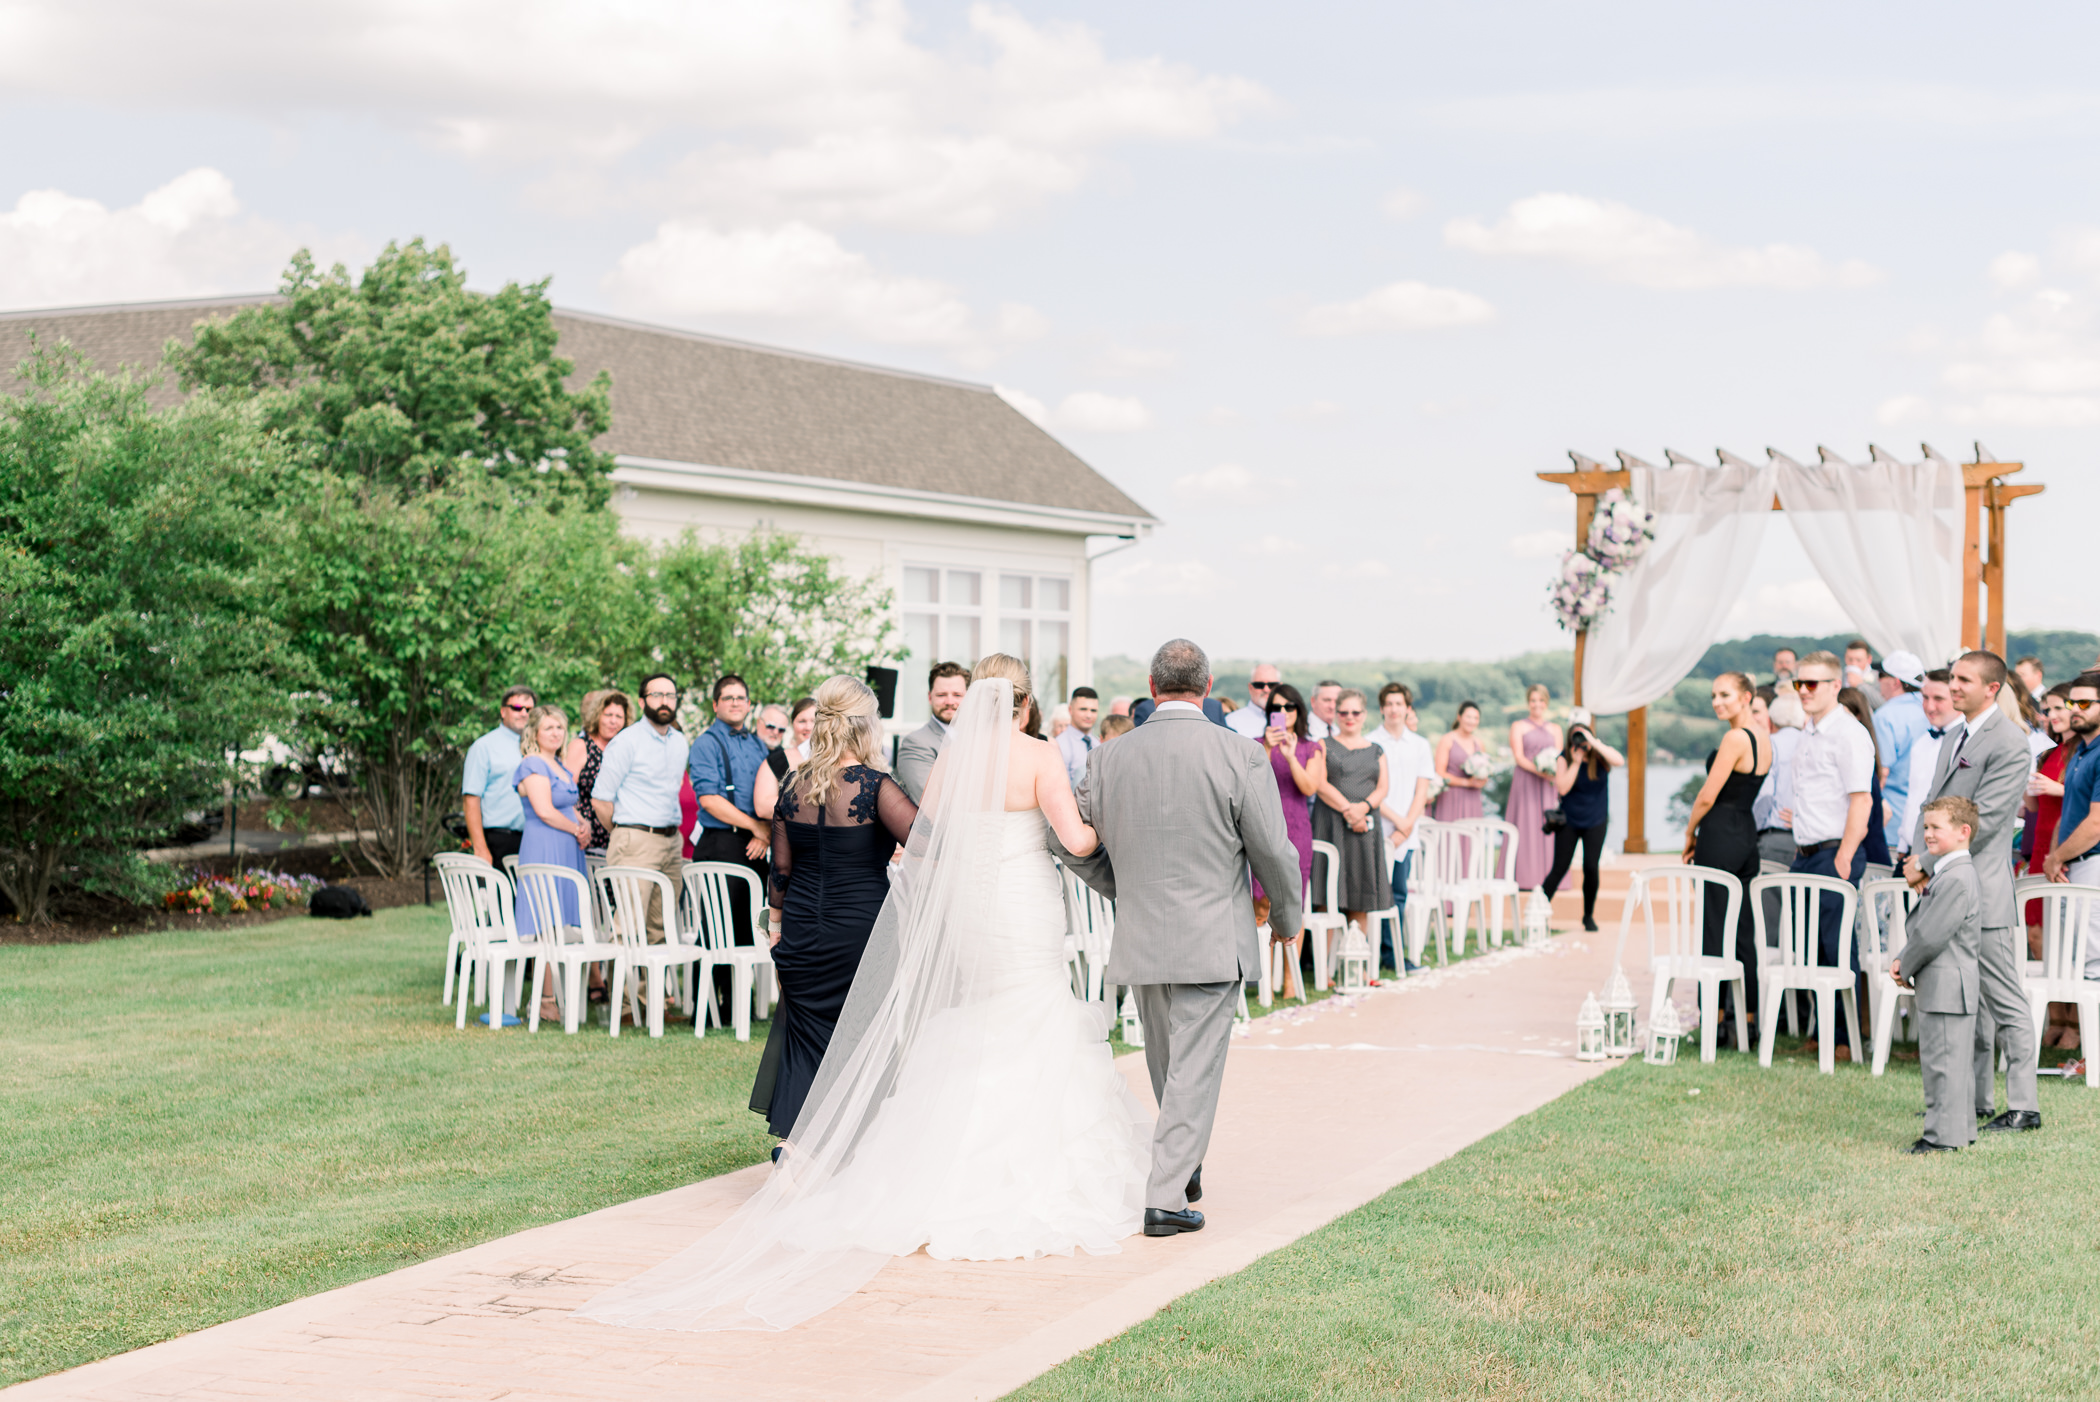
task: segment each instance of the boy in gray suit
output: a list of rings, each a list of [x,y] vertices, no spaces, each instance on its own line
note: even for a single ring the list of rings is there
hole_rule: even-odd
[[[1919,824],[1923,844],[1936,863],[1920,902],[1906,922],[1908,941],[1888,965],[1891,977],[1912,987],[1919,1016],[1919,1049],[1926,1106],[1924,1132],[1906,1152],[1914,1154],[1959,1150],[1976,1138],[1969,1060],[1979,1003],[1979,950],[1983,932],[1977,875],[1968,849],[1980,815],[1974,802],[1962,796],[1942,796],[1925,803]]]

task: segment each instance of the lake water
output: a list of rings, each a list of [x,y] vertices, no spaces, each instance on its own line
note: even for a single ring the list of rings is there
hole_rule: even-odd
[[[1648,846],[1651,853],[1678,851],[1685,835],[1682,824],[1670,821],[1669,813],[1670,799],[1693,774],[1703,772],[1703,766],[1675,764],[1664,765],[1651,762],[1647,767],[1645,823]],[[1607,839],[1609,851],[1622,852],[1626,828],[1627,794],[1627,770],[1620,768],[1612,771],[1609,780],[1610,814]]]

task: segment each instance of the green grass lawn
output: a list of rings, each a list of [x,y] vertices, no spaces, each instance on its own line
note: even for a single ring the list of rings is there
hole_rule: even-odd
[[[454,1030],[452,1010],[439,1005],[445,912],[415,906],[344,924],[300,918],[234,930],[158,933],[88,945],[0,948],[0,1385],[117,1353],[509,1233],[759,1162],[773,1142],[745,1105],[765,1029],[745,1045],[724,1034],[593,1032]]]
[[[1576,1090],[1322,1230],[1188,1297],[1013,1394],[1030,1402],[1147,1399],[2091,1397],[2100,1394],[2100,1213],[2093,1182],[2100,1155],[2100,1093],[2043,1079],[2043,1133],[1995,1138],[1959,1155],[1904,1157],[1922,1103],[1914,1060],[1876,1081],[1857,1066],[1826,1079],[1798,1055],[1761,1072],[1753,1056],[1727,1054],[1714,1066],[1629,1064]]]

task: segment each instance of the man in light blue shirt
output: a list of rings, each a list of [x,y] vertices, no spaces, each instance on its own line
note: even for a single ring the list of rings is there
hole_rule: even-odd
[[[1913,653],[1898,651],[1891,653],[1877,666],[1882,675],[1900,685],[1902,690],[1872,714],[1879,760],[1886,772],[1883,780],[1884,826],[1891,853],[1908,846],[1911,833],[1902,826],[1909,786],[1910,757],[1913,744],[1929,727],[1920,692],[1925,679],[1923,665]]]
[[[764,741],[743,727],[753,708],[745,680],[727,673],[715,682],[710,696],[715,719],[692,744],[689,761],[690,775],[699,810],[694,855],[696,861],[734,863],[752,870],[764,884],[769,874],[770,824],[755,817],[755,780],[769,753]],[[740,900],[731,906],[736,942],[741,945],[753,943],[748,907]]]
[[[1071,723],[1054,741],[1060,753],[1075,791],[1085,776],[1088,757],[1096,743],[1092,733],[1099,714],[1099,699],[1096,690],[1086,685],[1073,689],[1068,704]]]
[[[641,723],[627,726],[606,748],[593,789],[592,805],[611,833],[605,861],[610,866],[638,866],[663,872],[677,892],[682,882],[683,849],[681,840],[679,794],[687,763],[688,741],[675,725],[679,690],[673,678],[661,673],[645,678],[640,693]],[[665,937],[660,895],[653,893],[647,917],[648,941],[659,944]]]
[[[522,834],[523,805],[512,780],[522,758],[521,736],[537,698],[530,687],[514,686],[505,692],[499,706],[499,726],[475,740],[465,758],[462,785],[464,815],[474,855],[493,865],[519,853]]]

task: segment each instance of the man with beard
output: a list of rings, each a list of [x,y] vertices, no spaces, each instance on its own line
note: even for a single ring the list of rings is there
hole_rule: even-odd
[[[644,867],[662,872],[678,891],[682,878],[679,795],[688,757],[689,742],[675,724],[679,690],[671,676],[659,673],[646,678],[639,693],[643,724],[629,725],[607,746],[593,790],[592,805],[611,832],[606,865]],[[652,892],[647,918],[648,940],[658,944],[665,938],[660,892]]]
[[[2078,677],[2067,695],[2069,738],[2078,743],[2063,770],[2064,791],[2061,818],[2043,869],[2050,881],[2100,887],[2100,672],[2088,672]],[[2100,978],[2100,908],[2089,916],[2087,958],[2083,976],[2088,979]],[[2100,1054],[2088,1046],[2083,1055]]]
[[[930,719],[920,728],[903,737],[898,746],[894,777],[914,803],[923,801],[925,786],[947,735],[947,730],[968,690],[969,668],[954,662],[938,662],[930,669],[928,701]]]
[[[757,775],[768,755],[767,743],[744,727],[752,709],[748,685],[734,673],[717,678],[709,696],[715,719],[692,744],[688,766],[699,810],[694,860],[741,865],[755,873],[763,887],[769,872],[767,858],[772,826],[754,815]],[[749,905],[739,899],[730,906],[736,944],[751,945],[759,932],[752,930]]]

